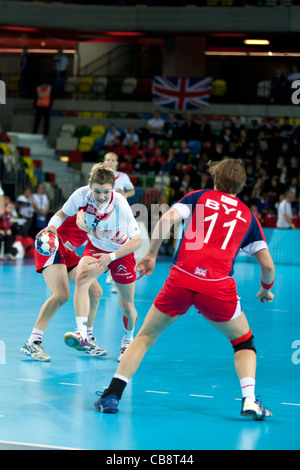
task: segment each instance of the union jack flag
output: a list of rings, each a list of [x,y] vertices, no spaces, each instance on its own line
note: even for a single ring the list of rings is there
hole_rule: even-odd
[[[152,98],[154,104],[177,110],[190,110],[198,108],[203,108],[209,106],[210,102],[211,89],[212,85],[212,77],[202,78],[186,78],[166,77],[154,76],[153,81],[153,93]]]
[[[203,268],[196,267],[195,272],[194,270],[194,274],[199,275],[203,277],[206,277],[207,273],[207,269],[203,269]]]

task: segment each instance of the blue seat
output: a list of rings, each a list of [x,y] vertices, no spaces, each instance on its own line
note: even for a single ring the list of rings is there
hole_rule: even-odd
[[[192,154],[196,154],[200,152],[202,148],[202,143],[200,141],[196,140],[192,140],[187,143],[187,146],[190,150]]]

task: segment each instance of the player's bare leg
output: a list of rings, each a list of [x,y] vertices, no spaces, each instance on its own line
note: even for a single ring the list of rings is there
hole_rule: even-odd
[[[133,336],[135,328],[137,317],[137,312],[135,308],[134,302],[135,282],[128,284],[124,284],[116,283],[117,288],[119,305],[123,315],[124,331],[123,337],[121,341],[120,354],[117,361],[120,361],[125,351],[129,345],[133,340]]]
[[[108,413],[114,413],[118,411],[118,403],[129,379],[133,376],[139,367],[142,360],[145,354],[156,341],[166,328],[173,324],[180,316],[171,317],[161,312],[153,305],[152,305],[136,337],[126,350],[119,365],[110,385],[95,403],[95,407],[100,411]]]
[[[242,312],[238,317],[227,322],[213,322],[207,319],[206,320],[215,328],[226,336],[233,346],[235,351],[234,356],[234,363],[237,375],[240,381],[243,399],[242,402],[242,415],[252,417],[257,420],[259,420],[272,415],[271,412],[261,405],[261,403],[256,400],[255,393],[256,361],[256,353],[250,328],[244,312]]]
[[[26,355],[31,357],[33,360],[45,362],[52,360],[44,351],[41,345],[43,335],[50,321],[63,304],[68,300],[70,295],[67,270],[65,265],[58,264],[49,266],[43,270],[43,277],[52,295],[42,306],[30,337],[29,338],[21,349],[21,352]]]
[[[64,336],[65,343],[69,346],[81,351],[86,352],[95,357],[101,357],[107,355],[107,351],[104,349],[99,347],[92,332],[95,318],[99,304],[100,299],[102,295],[102,288],[96,280],[102,273],[97,273],[88,265],[89,261],[94,261],[94,258],[90,257],[83,257],[80,261],[77,267],[76,274],[72,276],[73,283],[75,280],[74,304],[77,327],[77,332],[67,332]]]

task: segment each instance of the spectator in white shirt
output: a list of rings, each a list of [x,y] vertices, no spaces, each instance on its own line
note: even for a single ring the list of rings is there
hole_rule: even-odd
[[[47,216],[49,209],[49,200],[47,196],[44,192],[43,184],[39,184],[36,189],[36,193],[34,193],[32,197],[33,199],[33,207],[35,212],[34,223],[35,226],[34,229],[37,233],[43,228],[47,226]]]
[[[162,135],[164,129],[165,123],[163,119],[161,117],[160,111],[156,110],[154,113],[152,118],[148,120],[147,127],[147,129],[152,137],[156,138]]]
[[[104,146],[106,146],[106,147],[113,143],[114,143],[116,137],[120,137],[121,135],[120,131],[117,129],[114,123],[111,123],[110,127],[107,132],[105,138]]]
[[[290,228],[295,229],[295,225],[293,223],[292,216],[293,216],[292,212],[292,208],[293,194],[291,191],[287,191],[283,199],[280,203],[278,207],[278,214],[277,225],[276,223],[277,228],[285,229],[289,229]]]

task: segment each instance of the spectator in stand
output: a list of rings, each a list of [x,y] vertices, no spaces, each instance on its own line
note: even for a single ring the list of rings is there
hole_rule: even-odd
[[[207,119],[205,116],[201,116],[200,118],[199,131],[199,135],[198,139],[202,142],[207,142],[211,141],[212,137],[212,133],[211,126],[207,121]]]
[[[300,80],[300,73],[297,65],[293,65],[291,71],[292,72],[288,75],[287,79],[289,83],[290,86],[294,80]]]
[[[176,158],[175,149],[172,147],[171,146],[168,150],[168,152],[167,157],[162,166],[159,172],[160,174],[164,174],[171,175],[172,171],[174,168],[176,164]]]
[[[194,121],[193,116],[189,113],[187,114],[186,114],[184,123],[180,126],[179,131],[179,135],[180,139],[185,140],[188,142],[192,140],[199,140],[199,125]]]
[[[227,156],[229,151],[229,143],[231,142],[231,138],[232,134],[231,128],[227,127],[224,130],[222,143],[223,147],[223,155]]]
[[[235,140],[238,140],[240,137],[241,130],[245,130],[245,126],[243,125],[240,117],[238,115],[233,121],[231,124],[231,138]]]
[[[297,157],[295,156],[291,156],[291,157],[289,165],[289,179],[291,179],[294,175],[298,175],[299,170],[299,166]]]
[[[264,187],[262,187],[261,194],[256,200],[256,205],[257,203],[258,210],[262,215],[263,217],[269,213],[269,209],[272,208],[272,203],[267,192],[266,191]]]
[[[259,177],[259,179],[258,177],[251,193],[251,198],[252,200],[256,200],[262,196],[262,194],[264,183],[263,178]]]
[[[180,147],[175,149],[176,161],[177,162],[182,163],[180,164],[185,165],[189,163],[189,158],[191,154],[188,144],[186,140],[182,140],[181,143]]]
[[[165,123],[164,128],[164,132],[165,136],[171,143],[174,141],[179,139],[179,124],[174,112],[170,112],[168,115],[168,119]]]
[[[64,54],[62,49],[59,49],[58,53],[55,55],[53,59],[55,64],[55,71],[56,75],[66,79],[67,76],[67,72],[69,61],[69,60],[66,54]]]
[[[278,128],[276,125],[274,118],[266,118],[265,123],[259,128],[258,139],[262,139],[267,140],[268,144],[272,145],[273,141],[275,144],[279,134]]]
[[[112,152],[117,154],[120,160],[122,160],[126,152],[126,148],[123,144],[122,141],[121,136],[115,136],[115,137],[111,142],[106,148],[107,152]]]
[[[267,191],[268,195],[269,198],[272,203],[272,206],[275,207],[276,200],[277,201],[278,201],[280,193],[280,188],[278,175],[273,175],[266,185],[265,186],[265,190]]]
[[[261,132],[261,128],[259,124],[257,119],[253,119],[252,118],[250,127],[247,130],[248,138],[251,143],[256,146],[259,133]]]
[[[300,185],[297,176],[293,176],[290,181],[288,185],[288,191],[292,193],[293,195],[293,201],[296,202],[300,202],[299,195],[300,197]]]
[[[223,143],[219,141],[217,141],[213,146],[211,154],[211,160],[216,161],[218,161],[222,159],[225,154],[224,153],[223,147]]]
[[[0,179],[0,216],[4,213],[5,207],[4,196],[4,192],[2,188],[2,183]]]
[[[134,126],[132,125],[130,125],[125,131],[125,135],[123,140],[123,144],[125,147],[128,143],[128,140],[130,140],[135,144],[139,144],[139,138],[138,134],[135,130]]]
[[[248,164],[246,167],[246,174],[247,176],[246,185],[243,191],[243,193],[245,193],[249,195],[251,195],[252,192],[256,182],[256,179],[254,173],[254,168],[253,164]]]
[[[294,226],[292,218],[293,216],[292,207],[293,197],[293,193],[287,190],[284,196],[284,197],[278,206],[278,212],[277,225],[276,223],[277,228],[285,229],[289,229],[290,228],[295,229],[295,224]]]
[[[23,194],[17,197],[15,204],[18,213],[20,217],[25,220],[25,222],[20,231],[20,235],[25,238],[29,235],[31,229],[34,211],[33,206],[32,189],[28,186],[23,189]]]
[[[0,260],[16,260],[15,254],[13,251],[14,236],[11,227],[11,223],[10,221],[11,215],[14,209],[14,205],[10,202],[7,202],[5,206],[4,211],[0,217]]]
[[[32,197],[32,203],[34,211],[35,211],[33,219],[32,228],[32,235],[35,236],[40,230],[46,226],[48,222],[47,217],[49,211],[50,205],[49,200],[47,196],[44,192],[43,184],[38,184],[35,192]]]
[[[292,124],[290,122],[290,118],[287,116],[286,115],[283,119],[283,123],[279,128],[279,136],[283,139],[288,139],[288,141],[292,137],[294,132],[294,128]]]
[[[270,82],[271,87],[270,96],[270,100],[271,104],[283,104],[287,101],[286,100],[287,78],[283,71],[282,67],[278,67],[275,72],[272,76]]]
[[[120,132],[116,127],[114,123],[111,123],[110,127],[107,131],[105,137],[104,146],[107,147],[114,143],[116,138],[117,137],[121,137],[121,133]]]
[[[279,176],[282,172],[282,169],[285,165],[285,158],[281,155],[279,156],[278,156],[275,167],[272,168],[272,173]]]
[[[147,161],[148,171],[152,174],[158,174],[166,158],[165,157],[162,153],[162,150],[158,147],[156,147],[155,154],[154,156],[149,158]]]
[[[148,120],[147,125],[146,127],[149,134],[149,137],[153,137],[155,139],[159,139],[163,134],[165,123],[165,121],[161,118],[161,114],[159,110],[156,110],[153,114],[152,118]]]
[[[35,110],[35,115],[33,129],[34,134],[38,132],[39,126],[42,119],[44,120],[43,133],[47,136],[49,132],[50,120],[50,112],[53,102],[53,97],[54,99],[52,87],[48,80],[44,76],[41,81],[40,85],[37,86],[36,91],[36,95],[34,104]]]
[[[126,141],[126,145],[125,145],[123,140],[124,152],[123,157],[123,161],[131,162],[131,163],[135,162],[138,157],[139,152],[139,148],[132,138],[127,138]]]
[[[258,145],[258,149],[257,147],[256,153],[258,153],[262,156],[264,167],[267,169],[271,168],[274,163],[275,157],[274,151],[273,151],[269,145],[268,141],[265,139],[260,139]]]

